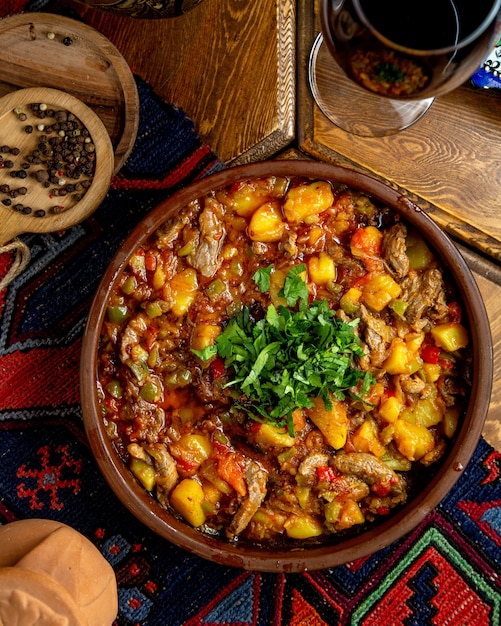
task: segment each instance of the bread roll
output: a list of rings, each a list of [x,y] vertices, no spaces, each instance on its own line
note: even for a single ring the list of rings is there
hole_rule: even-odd
[[[118,612],[117,584],[113,569],[95,546],[81,534],[67,525],[50,520],[30,519],[10,523],[0,527],[0,623],[12,626],[46,626],[111,626]]]

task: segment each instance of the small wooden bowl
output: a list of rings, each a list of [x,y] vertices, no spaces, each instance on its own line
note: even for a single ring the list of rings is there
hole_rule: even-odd
[[[84,220],[96,209],[107,193],[114,168],[114,153],[109,135],[102,121],[88,106],[68,93],[48,88],[34,87],[13,92],[0,99],[0,155],[3,159],[0,169],[0,244],[5,244],[15,237],[26,232],[37,233],[63,230]],[[23,165],[28,165],[26,158],[36,150],[43,131],[37,130],[37,124],[54,124],[54,118],[38,119],[30,108],[30,104],[43,103],[50,109],[72,113],[89,132],[95,151],[94,170],[90,185],[80,200],[71,192],[63,196],[53,192],[55,184],[46,187],[34,177],[35,170],[44,169],[44,164],[29,164],[28,168],[23,170]],[[25,214],[13,208],[18,203],[31,208],[31,214]],[[62,177],[59,182],[62,190],[65,183],[77,183],[76,179]],[[13,177],[12,173],[24,170],[26,178]],[[1,150],[3,146],[19,150],[19,154]],[[23,187],[27,189],[27,193],[16,196],[16,190]],[[20,120],[19,110],[28,116],[26,120]],[[28,134],[24,128],[30,124],[34,131]],[[7,160],[13,161],[13,167],[4,167]],[[3,185],[9,185],[10,192],[1,191]],[[46,134],[48,139],[55,137],[56,132]],[[80,182],[87,177],[83,176]]]

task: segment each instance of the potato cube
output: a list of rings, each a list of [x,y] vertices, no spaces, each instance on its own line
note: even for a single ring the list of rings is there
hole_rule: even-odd
[[[366,520],[358,504],[352,500],[347,500],[343,505],[340,514],[336,523],[336,530],[342,530],[347,529],[357,524],[361,524]]]
[[[464,348],[468,345],[468,333],[465,327],[456,322],[451,322],[449,323],[441,324],[435,327],[430,331],[435,343],[438,347],[448,351],[453,352],[459,349]]]
[[[357,229],[351,239],[350,246],[353,256],[360,258],[368,255],[372,256],[380,254],[382,244],[383,236],[382,232],[373,226],[368,226],[366,227]]]
[[[318,215],[332,206],[334,201],[333,193],[330,184],[325,181],[317,181],[306,185],[302,185],[291,188],[287,194],[284,206],[284,211],[286,219],[289,223],[294,224],[300,223]]]
[[[212,450],[212,446],[207,436],[199,434],[194,434],[190,433],[182,436],[176,443],[171,445],[170,449],[172,454],[178,458],[182,459],[189,467],[197,467],[204,461],[210,457]]]
[[[171,294],[174,302],[171,311],[178,317],[184,316],[195,299],[198,288],[198,284],[196,272],[193,268],[188,268],[178,273],[171,279],[170,284]]]
[[[332,407],[330,410],[326,408],[323,399],[317,398],[313,400],[315,406],[307,410],[307,415],[309,418],[322,433],[328,444],[335,449],[341,449],[346,443],[348,431],[348,418],[345,404],[338,400],[332,398]]]
[[[407,374],[409,373],[409,351],[406,344],[402,339],[397,337],[391,343],[389,355],[384,363],[383,367],[390,375]]]
[[[371,453],[380,458],[385,454],[385,448],[379,440],[379,432],[376,423],[371,419],[366,418],[365,420],[353,435],[352,442],[357,452]]]
[[[366,285],[363,286],[362,298],[364,303],[376,312],[382,311],[390,302],[401,294],[401,287],[388,273],[374,273],[370,278]]]
[[[286,229],[285,223],[283,220],[280,208],[280,204],[276,202],[269,202],[260,206],[252,215],[248,229],[249,236],[252,240],[266,243],[280,241]]]
[[[305,513],[300,515],[292,514],[288,517],[284,524],[284,527],[288,536],[294,539],[305,539],[318,536],[324,533],[320,521],[308,514]]]
[[[400,418],[409,422],[428,428],[438,424],[442,421],[443,413],[435,401],[431,398],[424,398],[418,400],[410,406],[404,409],[400,415]]]
[[[193,330],[191,338],[191,348],[197,350],[202,350],[206,347],[214,345],[216,338],[221,334],[221,327],[218,325],[207,323],[199,323]]]
[[[287,178],[265,178],[239,182],[233,185],[228,189],[221,190],[216,193],[216,197],[220,202],[240,216],[248,217],[260,206],[273,198],[276,198],[284,194],[287,184]]]
[[[321,251],[318,256],[311,257],[308,262],[308,272],[311,279],[316,285],[324,285],[335,280],[336,276],[336,267],[332,258],[325,252]]]
[[[290,448],[294,445],[295,441],[294,437],[291,437],[285,429],[270,424],[266,424],[258,424],[254,434],[254,439],[257,444],[266,447],[286,447]]]
[[[422,363],[422,367],[425,374],[426,382],[431,383],[436,382],[439,378],[441,374],[441,368],[439,364]]]
[[[393,437],[399,451],[402,455],[412,461],[419,460],[432,450],[435,445],[435,441],[431,432],[423,426],[411,423],[401,419],[397,419],[393,425]]]
[[[391,396],[384,401],[381,405],[379,409],[379,414],[386,422],[391,423],[395,422],[398,418],[401,411],[404,405],[396,396]]]
[[[185,478],[175,487],[170,496],[170,503],[176,512],[180,515],[191,525],[196,528],[204,524],[206,518],[204,510],[202,505],[204,500],[204,492],[199,482],[191,478]]]

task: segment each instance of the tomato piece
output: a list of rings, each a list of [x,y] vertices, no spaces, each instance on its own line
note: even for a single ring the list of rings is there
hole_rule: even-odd
[[[389,506],[381,506],[377,508],[377,513],[380,515],[388,515],[391,511],[391,510]]]
[[[152,346],[156,339],[158,334],[158,329],[153,327],[149,327],[145,332],[144,337],[145,345],[147,350],[151,350]]]
[[[378,496],[383,497],[388,496],[391,490],[389,485],[387,484],[382,483],[378,483],[373,486],[373,490]]]
[[[335,470],[331,467],[327,466],[317,467],[317,477],[319,482],[334,482],[337,477]]]
[[[438,347],[428,344],[423,346],[421,350],[421,358],[427,363],[434,364],[438,364],[441,351]]]
[[[222,376],[223,376],[226,370],[223,359],[220,357],[216,357],[211,363],[211,369],[214,380],[216,380]]]
[[[157,259],[155,255],[151,254],[146,254],[145,259],[145,266],[148,271],[155,271],[157,266]]]
[[[448,306],[449,315],[450,315],[452,321],[458,323],[462,322],[461,321],[462,315],[462,311],[460,305],[456,302],[451,302]]]
[[[220,477],[225,481],[241,496],[245,496],[247,492],[247,489],[244,477],[244,466],[243,459],[241,459],[233,452],[229,452],[219,457],[217,464],[217,471]]]
[[[361,254],[372,255],[381,255],[382,241],[383,235],[376,227],[372,226],[358,228],[352,236],[350,244],[354,256],[360,256]]]
[[[438,363],[443,371],[448,372],[453,370],[454,368],[454,362],[447,358],[439,358]]]
[[[118,414],[119,410],[119,404],[116,398],[112,397],[107,397],[105,401],[105,405],[108,411],[115,414]]]

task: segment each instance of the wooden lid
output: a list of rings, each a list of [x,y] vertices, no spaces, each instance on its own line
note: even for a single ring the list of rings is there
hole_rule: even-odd
[[[139,98],[135,81],[130,69],[122,55],[106,37],[90,26],[64,16],[45,13],[24,13],[0,19],[0,47],[2,51],[2,62],[0,66],[0,97],[22,88],[46,87],[60,90],[70,94],[84,103],[96,113],[108,131],[114,149],[114,174],[121,168],[131,151],[136,137],[138,125]]]

